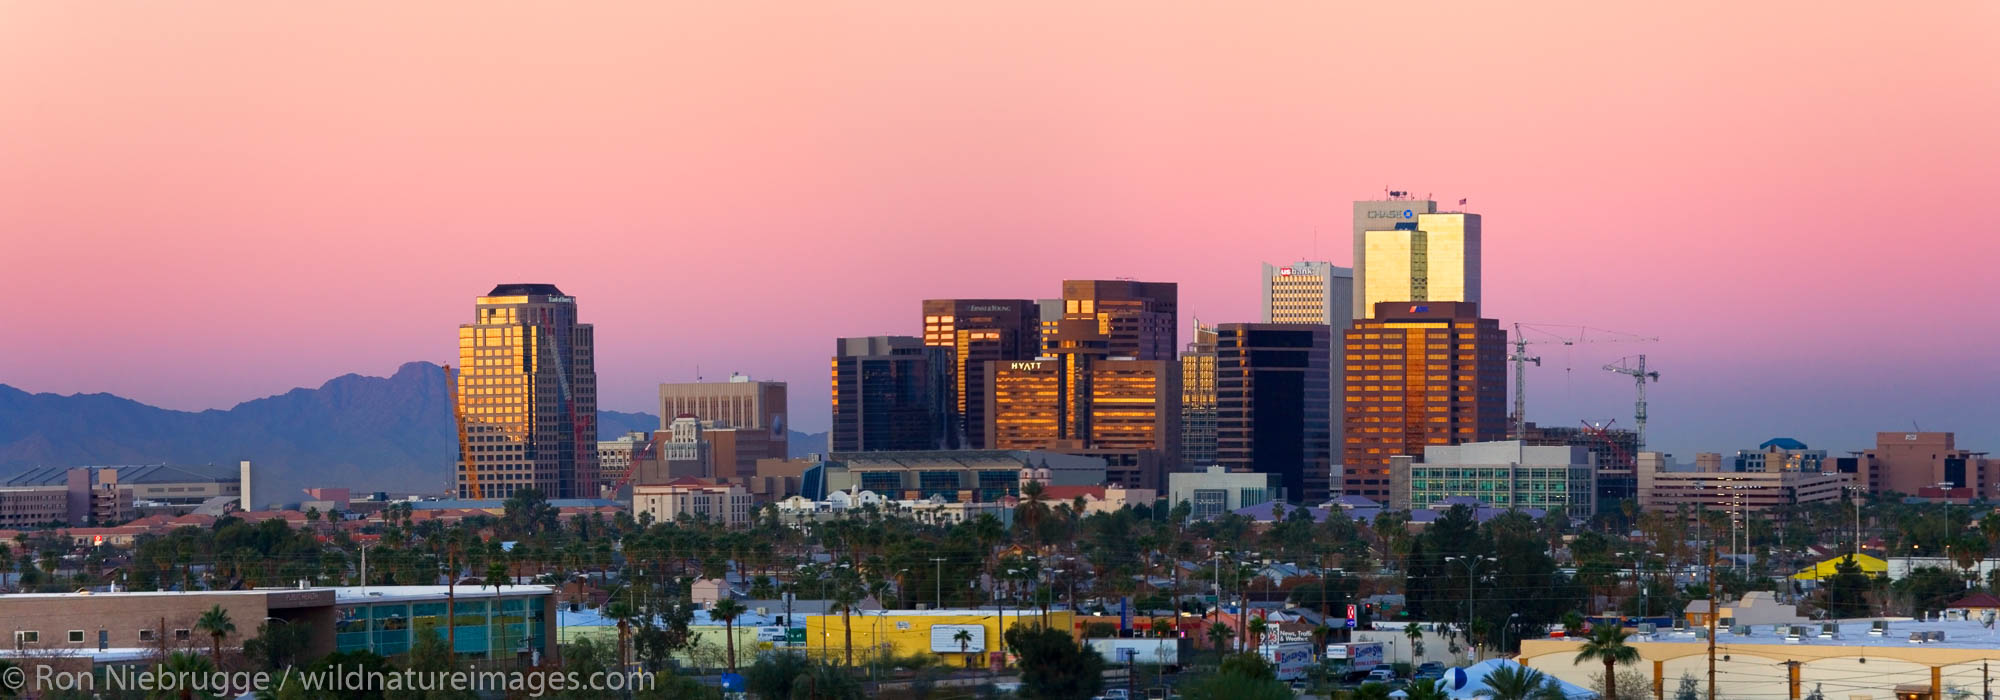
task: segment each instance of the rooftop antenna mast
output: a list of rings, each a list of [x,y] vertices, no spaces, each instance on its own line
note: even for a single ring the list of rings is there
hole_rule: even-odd
[[[1627,362],[1633,357],[1621,358],[1618,363],[1605,365],[1605,370],[1634,377],[1636,386],[1635,419],[1635,428],[1638,445],[1642,450],[1645,446],[1645,430],[1647,419],[1646,385],[1648,380],[1658,382],[1659,372],[1647,370],[1645,354],[1636,355],[1636,362]]]

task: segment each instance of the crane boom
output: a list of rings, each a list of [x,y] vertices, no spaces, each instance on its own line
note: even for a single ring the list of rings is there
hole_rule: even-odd
[[[1645,354],[1636,355],[1636,363],[1628,363],[1632,358],[1621,358],[1617,363],[1604,365],[1603,369],[1609,371],[1634,377],[1636,382],[1635,429],[1638,446],[1643,449],[1645,445],[1645,430],[1647,418],[1646,384],[1649,379],[1655,382],[1659,381],[1659,372],[1647,370]]]
[[[474,455],[469,446],[468,429],[463,403],[462,394],[457,377],[453,374],[451,365],[443,365],[450,400],[453,408],[457,436],[466,475],[467,486],[466,496],[472,499],[482,499]]]
[[[1512,343],[1515,350],[1506,358],[1514,364],[1514,419],[1513,432],[1515,439],[1525,439],[1525,398],[1526,364],[1531,362],[1540,367],[1542,358],[1527,355],[1527,346],[1531,344],[1560,344],[1564,346],[1587,344],[1632,342],[1641,343],[1657,341],[1658,337],[1651,337],[1578,325],[1515,323]],[[1531,340],[1530,333],[1537,335]]]

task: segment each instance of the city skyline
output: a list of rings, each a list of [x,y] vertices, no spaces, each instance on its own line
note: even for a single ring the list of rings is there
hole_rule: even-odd
[[[1502,321],[1585,324],[1663,338],[1653,345],[1547,348],[1529,375],[1529,418],[1546,425],[1631,416],[1631,383],[1598,365],[1643,351],[1664,376],[1651,390],[1649,442],[1687,461],[1696,450],[1734,451],[1783,434],[1829,450],[1863,449],[1879,429],[1952,430],[1974,447],[2000,441],[1999,374],[1979,369],[1999,333],[1982,301],[1983,266],[2000,248],[1973,216],[1994,181],[2000,107],[1994,64],[1977,53],[1996,7],[1967,1],[1883,13],[1811,4],[1732,7],[1732,22],[1710,22],[1723,5],[1652,8],[1642,17],[1584,3],[1566,8],[1324,8],[1296,14],[1153,6],[1145,16],[1104,8],[830,8],[799,17],[752,8],[598,8],[576,20],[480,5],[481,22],[466,29],[456,13],[416,8],[362,8],[331,22],[308,11],[21,6],[0,27],[0,58],[36,69],[0,76],[0,91],[31,106],[0,113],[0,238],[9,245],[0,291],[19,301],[0,330],[0,383],[51,393],[109,392],[172,409],[220,408],[351,372],[384,376],[405,360],[452,361],[449,328],[464,321],[465,291],[513,280],[546,281],[591,302],[603,407],[650,411],[657,383],[741,373],[790,383],[799,428],[826,428],[825,339],[921,333],[909,313],[920,298],[1044,298],[1060,280],[1128,277],[1180,284],[1181,324],[1258,321],[1258,262],[1307,259],[1347,265],[1349,204],[1396,188],[1485,216],[1482,315]],[[1397,32],[1339,31],[1348,26],[1417,26],[1449,55],[1426,57]],[[332,297],[369,312],[333,318],[299,312]],[[1396,102],[1450,98],[1480,110],[1396,110]],[[688,41],[656,41],[650,26],[704,27]],[[741,341],[705,341],[697,330],[742,323]],[[433,43],[418,29],[465,28],[458,43]],[[522,255],[523,247],[558,239],[571,254]],[[499,50],[534,44],[539,61]],[[363,45],[363,56],[315,49]]]

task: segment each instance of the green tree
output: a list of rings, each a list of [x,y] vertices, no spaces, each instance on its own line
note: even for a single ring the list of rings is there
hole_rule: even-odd
[[[1450,691],[1447,683],[1441,679],[1416,679],[1406,688],[1407,700],[1448,700],[1450,696]]]
[[[1702,700],[1702,692],[1697,680],[1693,675],[1684,672],[1680,678],[1678,686],[1674,696],[1674,700]]]
[[[1087,698],[1099,694],[1103,686],[1103,659],[1095,650],[1079,647],[1067,631],[1046,627],[1015,627],[1007,631],[1004,639],[1019,657],[1022,670],[1022,695],[1031,698]]]
[[[436,632],[434,622],[426,620],[418,623],[412,634],[412,644],[404,662],[409,670],[435,678],[456,670],[453,660],[453,651],[444,637]],[[384,700],[475,700],[477,696],[468,690],[452,690],[448,685],[439,689],[405,688],[384,691]]]
[[[1616,667],[1638,663],[1641,656],[1637,648],[1625,643],[1629,635],[1621,626],[1607,624],[1596,627],[1581,646],[1573,662],[1579,664],[1586,661],[1600,661],[1604,667],[1605,699],[1610,700],[1618,699]]]
[[[149,694],[149,698],[191,700],[195,698],[216,698],[218,694],[206,689],[198,692],[194,687],[193,679],[199,676],[207,676],[216,672],[217,668],[210,660],[197,654],[186,652],[174,652],[167,657],[159,669],[162,674],[170,675],[178,679],[173,690],[157,689]]]
[[[1835,574],[1826,580],[1824,606],[1830,618],[1855,618],[1868,616],[1870,609],[1866,596],[1871,586],[1871,581],[1850,553],[1835,564]]]
[[[274,624],[270,620],[259,625],[256,637],[246,640],[243,645],[244,656],[262,670],[276,671],[292,666],[306,653],[311,641],[310,625],[302,622],[282,622]]]
[[[1392,690],[1389,685],[1378,682],[1369,682],[1361,685],[1354,691],[1351,697],[1355,700],[1389,700],[1392,696]]]
[[[1531,668],[1517,664],[1507,664],[1487,674],[1483,682],[1483,687],[1474,693],[1476,697],[1492,700],[1541,700],[1548,696],[1550,688],[1557,688],[1545,674]],[[1561,694],[1558,688],[1554,697],[1560,698]]]
[[[713,604],[708,615],[713,619],[722,621],[725,625],[725,642],[727,650],[728,667],[731,673],[735,673],[737,668],[733,629],[734,622],[747,611],[741,604],[732,599],[722,599]]]
[[[225,636],[236,632],[236,627],[227,612],[218,604],[200,615],[196,624],[196,628],[211,637],[212,645],[211,658],[219,667],[222,659],[221,648]]]
[[[1208,625],[1206,636],[1216,652],[1219,665],[1226,651],[1226,644],[1233,636],[1228,627],[1219,622]]]

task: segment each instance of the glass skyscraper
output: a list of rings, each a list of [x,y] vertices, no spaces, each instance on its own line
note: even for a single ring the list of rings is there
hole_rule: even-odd
[[[576,301],[551,284],[501,284],[475,300],[475,322],[459,326],[460,364],[457,402],[464,421],[465,445],[457,461],[455,489],[459,497],[507,498],[524,489],[535,488],[549,498],[596,498],[599,494],[593,328],[578,321]]]

